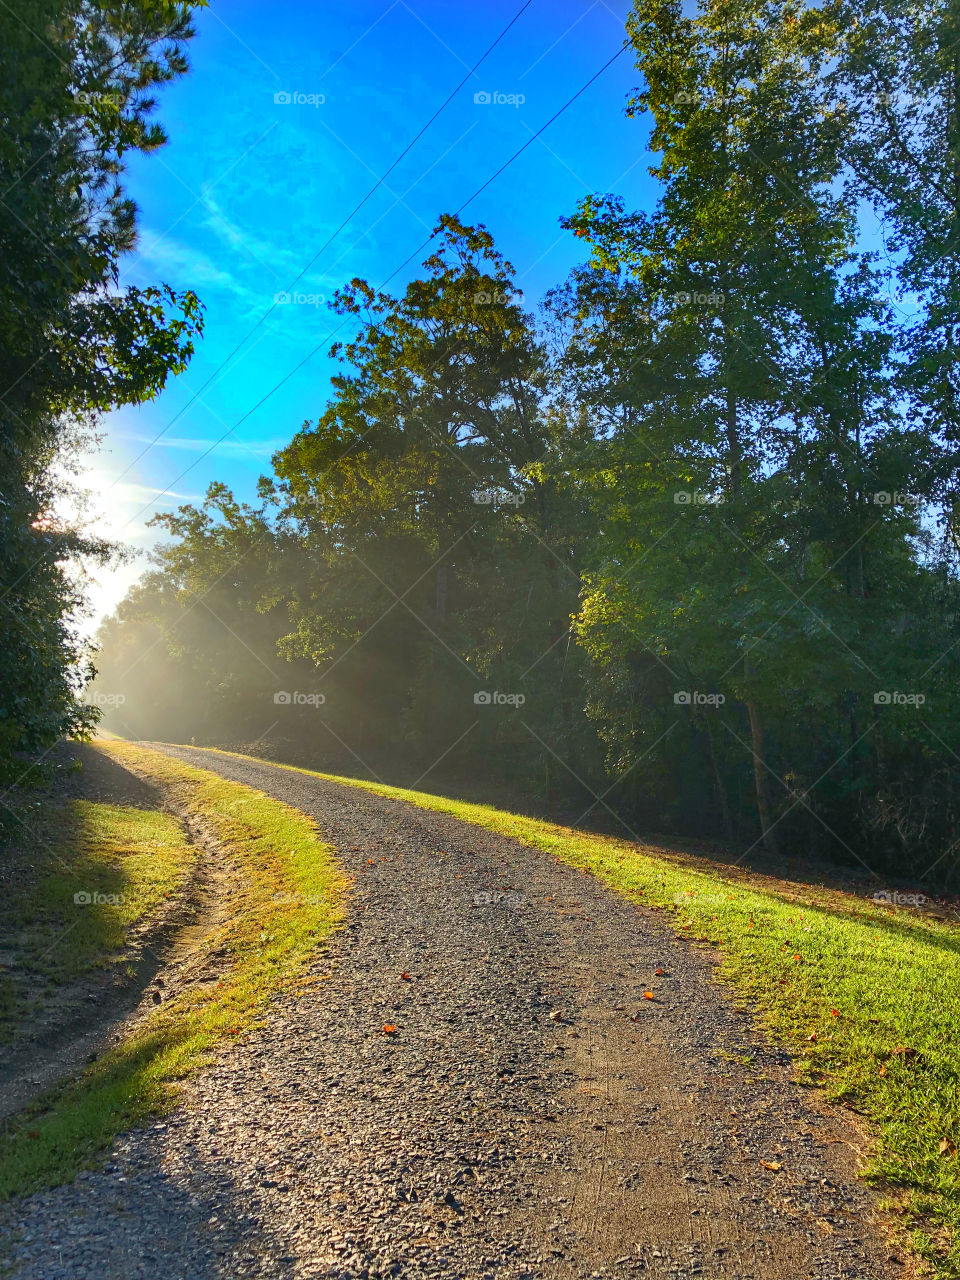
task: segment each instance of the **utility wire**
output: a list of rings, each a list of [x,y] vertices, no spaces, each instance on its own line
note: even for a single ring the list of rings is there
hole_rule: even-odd
[[[447,107],[518,20],[534,0],[525,0],[524,4],[417,133],[287,286],[284,292],[289,293],[377,191]],[[260,328],[280,304],[275,299],[254,325],[161,431],[145,447],[112,482],[111,489],[149,452],[220,374],[241,349]]]
[[[325,346],[347,323],[347,317],[291,369],[280,379],[248,410],[162,491],[133,518],[137,518],[182,479],[200,462],[212,452],[248,418],[269,399]],[[624,53],[629,46],[629,40],[588,80],[515,152],[456,209],[457,216],[501,174],[557,119],[595,82],[604,71]],[[422,244],[388,275],[378,288],[383,288],[433,240],[439,231],[439,226]]]

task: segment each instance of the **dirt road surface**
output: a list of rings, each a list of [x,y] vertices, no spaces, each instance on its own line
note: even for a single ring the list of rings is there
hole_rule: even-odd
[[[906,1273],[884,1240],[873,1193],[856,1176],[865,1139],[848,1117],[792,1082],[790,1059],[761,1040],[714,979],[711,958],[676,940],[661,916],[629,904],[586,875],[505,838],[437,814],[258,761],[165,747],[174,757],[260,789],[310,815],[356,879],[348,924],[316,959],[315,982],[273,1004],[264,1026],[229,1048],[187,1088],[183,1104],[164,1120],[119,1138],[106,1168],[20,1203],[10,1263],[18,1280],[274,1278],[484,1277],[648,1277],[657,1280],[883,1280]]]

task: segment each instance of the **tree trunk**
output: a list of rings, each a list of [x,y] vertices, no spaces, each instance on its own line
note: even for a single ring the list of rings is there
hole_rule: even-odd
[[[761,843],[766,852],[777,853],[777,843],[771,818],[768,779],[765,758],[765,745],[763,727],[759,709],[752,696],[748,695],[745,703],[749,718],[754,769],[755,794],[761,829]],[[744,657],[744,677],[749,681],[752,671],[749,658]]]

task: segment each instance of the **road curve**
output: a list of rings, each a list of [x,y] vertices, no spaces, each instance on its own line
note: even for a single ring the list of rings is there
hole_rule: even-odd
[[[669,1280],[881,1280],[903,1273],[885,1243],[872,1192],[855,1177],[862,1136],[847,1117],[792,1083],[789,1058],[761,1042],[713,981],[711,960],[676,939],[658,915],[625,902],[592,878],[513,841],[442,815],[268,764],[182,747],[163,747],[171,756],[259,789],[309,814],[356,878],[348,925],[318,958],[315,972],[330,977],[276,1002],[264,1023],[189,1085],[183,1105],[165,1120],[119,1138],[107,1168],[22,1202],[11,1273],[20,1280],[277,1278],[486,1277],[644,1277]]]

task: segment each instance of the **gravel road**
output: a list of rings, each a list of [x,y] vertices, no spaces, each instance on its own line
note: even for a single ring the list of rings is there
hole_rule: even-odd
[[[677,940],[657,915],[621,900],[591,878],[510,840],[437,814],[259,762],[167,747],[170,755],[263,790],[312,816],[356,880],[350,922],[319,957],[315,972],[330,978],[277,1001],[263,1027],[226,1051],[188,1087],[182,1107],[163,1121],[120,1137],[105,1169],[20,1202],[9,1264],[18,1280],[149,1278],[156,1280],[256,1277],[490,1277],[650,1277],[659,1280],[882,1280],[903,1273],[877,1222],[874,1194],[855,1177],[863,1137],[847,1117],[793,1083],[787,1056],[763,1044],[713,981],[711,959]]]

